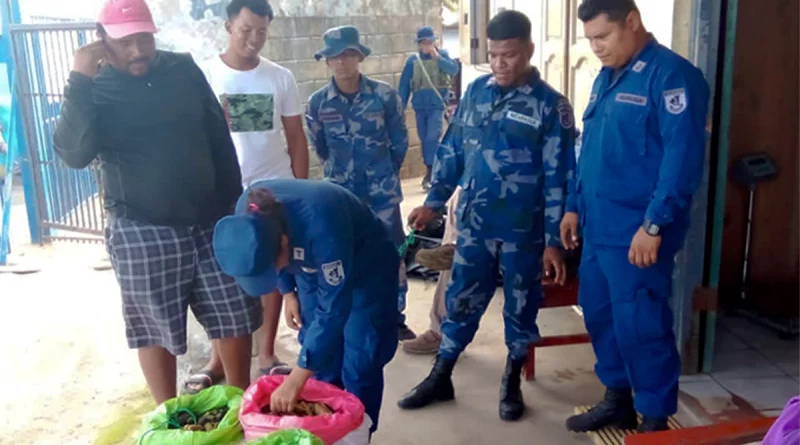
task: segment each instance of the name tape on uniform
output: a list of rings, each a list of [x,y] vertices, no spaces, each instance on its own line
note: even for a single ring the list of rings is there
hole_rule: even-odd
[[[640,106],[647,106],[647,97],[643,96],[625,93],[618,93],[616,96],[616,102],[628,103]]]
[[[529,116],[516,112],[509,110],[507,113],[507,118],[514,121],[527,125],[531,126],[538,129],[541,125],[541,121],[531,116]]]
[[[685,88],[680,88],[678,89],[669,90],[664,92],[664,96],[665,106],[668,112],[675,115],[682,113],[687,108],[687,98]]]
[[[324,123],[332,123],[339,122],[343,121],[343,115],[337,112],[325,112],[319,114],[319,120]]]

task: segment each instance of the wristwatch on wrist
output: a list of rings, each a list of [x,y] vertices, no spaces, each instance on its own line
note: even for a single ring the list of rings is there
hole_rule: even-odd
[[[651,236],[659,236],[660,234],[660,226],[659,226],[648,219],[645,219],[644,224],[643,222],[642,227],[647,234]]]

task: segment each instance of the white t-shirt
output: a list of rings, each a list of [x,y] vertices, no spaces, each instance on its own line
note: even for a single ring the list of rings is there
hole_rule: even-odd
[[[298,89],[293,75],[289,70],[262,57],[257,68],[246,71],[235,70],[224,63],[220,57],[216,57],[204,65],[203,71],[224,110],[241,168],[243,184],[246,187],[253,182],[267,179],[285,179],[294,177],[283,128],[281,117],[300,116],[303,111]]]

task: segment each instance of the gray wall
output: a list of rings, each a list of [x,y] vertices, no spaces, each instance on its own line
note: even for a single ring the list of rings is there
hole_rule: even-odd
[[[269,39],[262,55],[290,69],[295,75],[303,100],[328,82],[330,75],[324,62],[316,62],[312,55],[321,48],[323,32],[329,28],[349,24],[361,30],[363,43],[372,49],[372,55],[363,62],[362,71],[373,78],[384,81],[396,88],[406,59],[410,53],[416,51],[414,40],[417,28],[426,25],[433,26],[437,34],[441,36],[441,0],[329,0],[310,3],[304,0],[276,0],[271,2],[276,13],[269,32]],[[166,49],[190,52],[198,62],[210,59],[225,49],[228,37],[223,25],[225,0],[221,5],[206,10],[202,19],[191,18],[192,8],[189,0],[149,0],[150,5],[160,29],[158,36],[160,46]],[[413,112],[409,111],[407,121],[411,146],[405,163],[401,171],[401,178],[420,176],[424,171]],[[321,170],[312,149],[312,175],[319,175]]]

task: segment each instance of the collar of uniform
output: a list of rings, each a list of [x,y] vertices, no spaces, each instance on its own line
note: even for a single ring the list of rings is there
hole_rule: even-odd
[[[528,75],[524,83],[518,86],[515,90],[523,93],[524,94],[530,94],[531,90],[538,84],[541,79],[540,71],[535,67],[531,67],[531,70]],[[492,75],[487,82],[487,85],[495,88],[499,93],[500,88],[494,75]]]
[[[658,45],[657,39],[650,33],[650,39],[640,51],[634,55],[628,63],[622,70],[624,72],[634,69],[640,61],[647,64],[652,58],[655,49]],[[602,71],[609,73],[609,75],[614,71],[613,68],[603,66]]]
[[[328,90],[327,99],[331,100],[337,97],[344,98],[337,85],[336,84],[335,79],[331,77],[329,86]],[[369,85],[367,81],[367,77],[360,73],[360,88],[358,93],[362,95],[372,94],[373,90]]]

